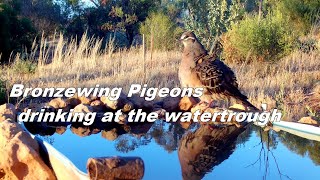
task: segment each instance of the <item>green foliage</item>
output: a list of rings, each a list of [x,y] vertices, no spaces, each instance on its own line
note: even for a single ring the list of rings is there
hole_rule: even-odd
[[[15,61],[12,65],[11,63],[11,68],[9,68],[13,70],[12,71],[16,74],[31,74],[35,73],[37,65],[37,64],[34,63],[30,61],[26,60],[27,61],[23,60],[17,60],[19,61]]]
[[[295,33],[290,26],[289,20],[285,17],[279,12],[275,13],[270,13],[264,18],[259,19],[257,15],[253,16],[249,16],[237,24],[233,25],[231,30],[227,34],[229,42],[225,42],[224,47],[224,56],[227,60],[232,61],[245,61],[248,57],[252,60],[274,61],[279,59],[287,54],[293,48],[296,41]]]
[[[187,5],[189,15],[185,19],[184,21],[187,29],[195,32],[203,44],[209,49],[212,45],[213,41],[215,37],[220,35],[228,29],[232,23],[240,19],[243,13],[240,9],[240,1],[232,1],[232,2],[225,0],[196,0],[198,1],[188,0]]]
[[[161,13],[151,13],[146,20],[146,21],[141,24],[140,29],[140,34],[144,34],[146,38],[146,42],[149,48],[151,44],[151,40],[153,43],[153,48],[159,50],[168,50],[172,49],[176,47],[177,43],[176,39],[181,35],[182,30],[175,25],[170,19],[170,18],[163,13],[159,12]]]
[[[274,6],[278,7],[280,11],[284,13],[284,15],[288,16],[292,22],[295,28],[299,29],[301,33],[308,33],[313,24],[316,24],[320,22],[320,1],[318,0],[284,0],[277,2]]]
[[[154,10],[159,3],[159,1],[145,0],[116,1],[95,1],[94,6],[90,7],[84,7],[81,1],[77,0],[64,0],[66,5],[66,6],[70,6],[71,12],[74,12],[70,19],[70,23],[66,27],[66,32],[71,35],[76,35],[80,37],[83,33],[87,31],[89,36],[93,35],[98,36],[102,38],[106,36],[106,33],[115,32],[125,32],[130,45],[132,42],[134,36],[138,33],[139,29],[138,24],[144,21],[150,11]]]
[[[125,14],[122,8],[123,7],[114,7],[114,5],[109,13],[109,17],[113,17],[102,25],[102,29],[110,31],[125,30],[126,27],[131,25],[137,22],[137,16],[134,14]]]
[[[21,51],[25,47],[31,47],[34,38],[36,33],[31,23],[28,19],[24,18],[19,18],[17,10],[16,5],[16,1],[12,1],[13,4],[0,3],[0,20],[1,24],[0,25],[0,52],[2,55],[1,61],[7,61],[12,51]]]

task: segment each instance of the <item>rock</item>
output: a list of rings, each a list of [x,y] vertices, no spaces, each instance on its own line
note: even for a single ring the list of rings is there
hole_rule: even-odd
[[[58,126],[60,127],[56,127],[56,132],[55,130],[56,133],[61,135],[65,133],[67,129],[67,127],[63,126]]]
[[[54,173],[44,162],[41,158],[39,151],[39,146],[36,140],[35,140],[16,123],[11,121],[5,120],[7,121],[0,122],[0,154],[1,152],[0,161],[0,179],[42,179],[51,180],[56,179]]]
[[[95,100],[91,102],[90,105],[91,106],[104,106],[104,103],[102,101],[98,100]]]
[[[175,98],[169,97],[165,97],[167,98],[164,98],[162,102],[163,104],[162,108],[166,110],[168,112],[178,112],[179,110],[179,105],[181,98],[182,97],[173,97]]]
[[[200,101],[192,97],[188,97],[186,96],[184,97],[180,100],[179,105],[180,110],[185,111],[190,111],[192,107],[198,103]]]
[[[88,105],[82,104],[77,105],[74,109],[73,114],[74,116],[74,113],[87,113],[94,112],[92,107]]]
[[[134,94],[133,96],[128,98],[134,105],[134,108],[137,109],[141,109],[145,112],[150,111],[154,108],[154,103],[151,101],[147,101],[142,97],[138,96],[140,95]]]
[[[9,103],[5,104],[4,104],[0,106],[0,122],[6,120],[6,119],[10,119],[14,120],[16,119],[16,115],[17,113],[14,105],[12,104],[7,104]]]
[[[120,121],[116,123],[120,124],[126,124],[128,119],[128,115],[124,114],[122,114],[120,115],[118,120]]]
[[[307,117],[302,117],[298,122],[300,123],[314,125],[319,126],[320,124],[318,121],[309,116]]]
[[[67,110],[71,109],[67,107],[67,102],[61,98],[54,98],[56,99],[52,99],[48,104],[48,106],[53,107],[55,109],[62,109]]]
[[[119,98],[116,100],[111,100],[110,97],[104,96],[100,97],[100,100],[109,108],[113,110],[118,110],[123,108],[129,101],[123,93],[121,93]]]
[[[66,100],[67,104],[71,106],[73,108],[82,103],[81,102],[77,97],[72,97],[70,98],[69,98]]]
[[[87,97],[81,96],[77,98],[80,100],[81,104],[90,105],[91,101],[91,99]]]
[[[101,132],[102,131],[98,128],[93,128],[91,132],[91,134],[97,134]]]
[[[96,112],[102,112],[106,111],[106,107],[102,101],[98,100],[95,100],[91,102],[90,105],[93,109],[95,113]]]
[[[134,104],[132,102],[128,101],[127,104],[126,102],[122,109],[123,112],[127,113],[134,109]]]
[[[124,127],[125,131],[126,131],[133,135],[137,137],[141,137],[147,133],[150,129],[152,127],[153,123],[137,123],[135,124],[131,124],[130,126]],[[126,130],[127,129],[129,130]]]
[[[102,158],[92,158],[88,159],[87,165],[87,169],[90,179],[142,179],[144,175],[144,163],[142,159],[138,157],[104,157]]]
[[[109,131],[105,131],[105,130],[101,132],[102,137],[110,141],[115,141],[113,140],[117,139],[118,135],[117,130],[118,129],[114,128]]]
[[[92,132],[89,127],[77,127],[71,126],[71,132],[81,137],[84,137],[89,136],[93,133]]]

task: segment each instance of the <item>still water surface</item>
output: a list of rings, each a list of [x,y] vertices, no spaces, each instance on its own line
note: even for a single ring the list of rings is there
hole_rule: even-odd
[[[187,129],[182,128],[180,124],[170,124],[160,121],[153,124],[125,125],[110,126],[101,128],[93,127],[87,128],[69,125],[65,133],[61,135],[51,132],[52,136],[41,136],[47,141],[64,154],[81,170],[86,172],[86,165],[87,159],[91,157],[118,156],[139,156],[144,160],[145,166],[145,172],[144,179],[150,179],[154,180],[161,179],[258,179],[320,179],[320,142],[312,141],[289,134],[285,132],[273,132],[275,131],[263,132],[260,128],[253,126],[249,126],[244,130],[237,130],[225,128],[221,130],[193,124]],[[40,134],[48,134],[41,131]]]

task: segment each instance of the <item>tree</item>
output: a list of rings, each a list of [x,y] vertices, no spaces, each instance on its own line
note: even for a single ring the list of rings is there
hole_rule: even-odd
[[[237,21],[241,15],[240,12],[240,1],[234,1],[230,2],[226,0],[203,0],[205,1],[199,0],[187,0],[187,8],[188,12],[186,17],[184,21],[187,29],[194,31],[200,39],[203,44],[209,49],[213,44],[213,42],[216,36],[219,36],[228,29],[231,23]]]
[[[58,4],[53,0],[25,0],[21,1],[21,10],[20,15],[29,19],[30,19],[36,30],[41,33],[45,31],[45,35],[48,35],[53,34],[55,29],[59,30],[60,29],[62,24],[66,22],[67,18],[62,14],[61,6]]]
[[[101,37],[105,37],[108,32],[124,32],[126,35],[130,44],[132,43],[134,35],[138,33],[139,28],[138,24],[146,19],[148,13],[156,7],[159,2],[150,0],[128,0],[118,1],[96,0],[91,0],[93,6],[87,7],[81,6],[80,0],[65,0],[67,6],[71,6],[66,9],[73,9],[70,11],[76,12],[71,18],[70,22],[66,28],[67,32],[75,33],[73,31],[79,29],[82,33],[87,30],[89,35],[96,35]]]
[[[26,47],[31,47],[31,46],[36,34],[36,32],[29,19],[17,17],[20,9],[20,5],[19,1],[14,0],[9,2],[0,1],[0,23],[1,21],[0,28],[0,47],[1,61],[8,61],[11,53],[13,51],[15,52],[20,51]]]
[[[170,19],[170,18],[163,13],[159,12],[161,13],[151,13],[146,20],[141,24],[140,29],[140,34],[145,34],[146,36],[146,40],[147,44],[151,46],[151,42],[153,43],[153,47],[152,48],[160,50],[168,50],[172,49],[176,46],[176,42],[177,36],[180,36],[182,32]]]

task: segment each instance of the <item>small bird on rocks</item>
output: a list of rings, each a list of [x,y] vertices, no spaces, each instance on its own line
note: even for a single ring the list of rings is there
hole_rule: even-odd
[[[188,87],[197,88],[201,87],[205,89],[201,98],[200,96],[201,101],[210,102],[212,103],[212,100],[228,100],[228,103],[231,99],[235,99],[237,103],[239,103],[250,109],[255,110],[259,110],[249,102],[247,96],[243,95],[238,88],[237,80],[234,73],[228,66],[218,59],[214,57],[209,55],[207,51],[197,38],[193,32],[189,31],[183,33],[180,39],[183,43],[184,47],[182,58],[179,69],[179,79],[182,87]]]

